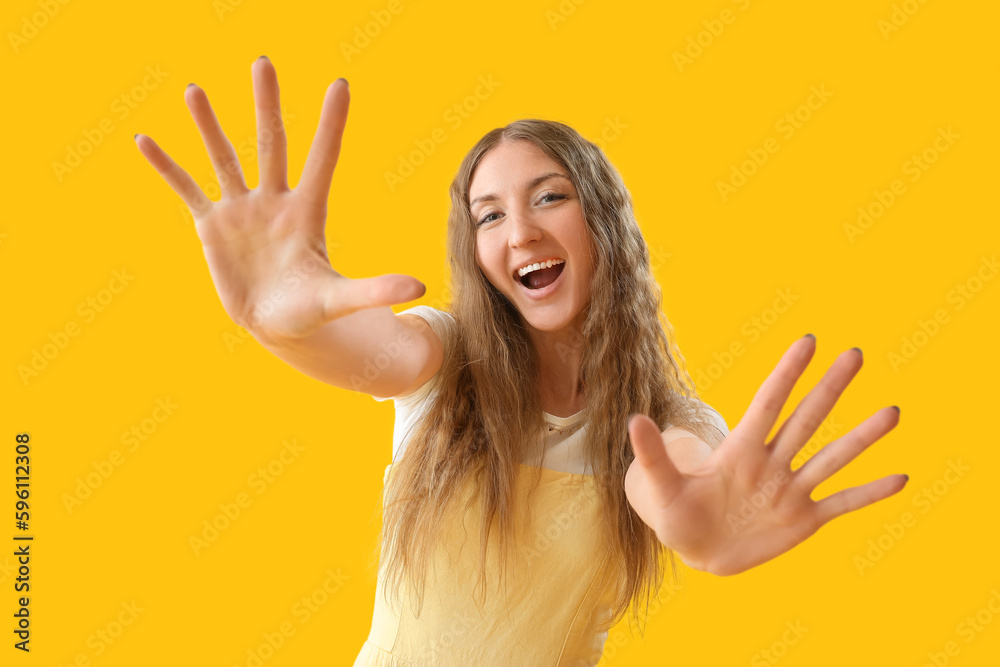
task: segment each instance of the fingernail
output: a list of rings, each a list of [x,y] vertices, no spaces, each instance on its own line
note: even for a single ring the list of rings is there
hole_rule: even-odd
[[[266,55],[263,55],[259,57],[258,60],[262,59],[266,60],[270,60],[269,59]]]
[[[816,339],[815,335],[811,333],[807,333],[804,337],[809,336],[811,337],[815,340]]]
[[[857,347],[854,347],[851,349],[856,350],[863,356],[863,353],[861,349]]]
[[[349,87],[349,82],[345,79],[347,78],[340,77],[336,80],[340,81],[344,81],[347,86]]]
[[[909,476],[904,474],[904,476],[907,482],[908,482],[909,478]]]
[[[894,406],[890,406],[897,411],[897,415],[901,413],[899,406],[893,405]]]
[[[137,138],[139,135],[138,133],[134,135],[134,140],[137,140]]]
[[[187,87],[188,88],[193,87],[191,86],[195,86],[195,84],[193,83],[189,83]]]

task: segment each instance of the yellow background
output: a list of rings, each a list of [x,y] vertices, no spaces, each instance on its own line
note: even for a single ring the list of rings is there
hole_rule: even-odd
[[[240,665],[284,623],[295,631],[264,665],[349,665],[369,632],[374,594],[373,552],[383,469],[390,459],[394,407],[308,378],[269,353],[226,318],[182,202],[138,152],[131,135],[146,133],[208,189],[214,172],[182,96],[189,81],[203,87],[241,159],[249,187],[257,185],[251,64],[262,53],[275,63],[288,120],[290,185],[297,184],[328,84],[341,75],[349,79],[352,99],[344,146],[333,182],[327,231],[333,266],[351,278],[404,272],[427,283],[426,297],[400,307],[444,304],[447,188],[464,153],[488,130],[524,116],[561,120],[603,144],[631,190],[682,351],[705,399],[734,426],[786,347],[808,331],[818,338],[817,354],[786,405],[783,420],[844,349],[862,347],[866,364],[834,409],[821,446],[887,405],[902,407],[900,425],[818,489],[815,498],[897,472],[912,477],[901,493],[829,524],[795,550],[744,574],[724,579],[689,570],[639,637],[622,624],[611,631],[602,665],[922,665],[953,640],[958,651],[947,664],[988,666],[1000,652],[1000,617],[969,635],[960,625],[999,590],[995,432],[999,280],[972,281],[998,250],[995,3],[909,1],[897,30],[885,30],[901,3],[701,2],[517,2],[492,5],[404,0],[388,24],[348,59],[343,50],[389,2],[317,3],[281,2],[67,2],[49,19],[38,2],[16,0],[3,5],[4,216],[0,222],[0,257],[6,294],[2,352],[3,517],[11,517],[14,436],[23,431],[32,437],[31,654],[12,649],[14,522],[3,522],[1,664],[70,665],[82,653],[93,665]],[[780,148],[725,201],[716,185],[770,137]],[[897,178],[907,189],[852,243],[844,228]],[[197,555],[188,541],[242,492],[252,502]],[[384,176],[439,127],[447,137],[393,190]],[[904,167],[949,126],[958,138],[913,182]],[[19,369],[72,322],[80,328],[37,375],[24,380]],[[260,494],[249,478],[279,455],[285,440],[305,448]],[[70,512],[64,498],[118,450],[121,464]],[[808,102],[812,85],[832,93],[789,138],[775,124]],[[948,317],[904,365],[890,361],[941,308]],[[76,167],[59,177],[53,165],[102,126],[110,129]],[[98,641],[133,600],[142,610],[110,645]],[[330,572],[332,594],[306,618],[300,601],[321,589]],[[707,30],[703,48],[681,68],[675,57]],[[145,424],[150,434],[133,450],[120,438]],[[871,541],[889,546],[879,559],[860,571]],[[463,102],[476,107],[456,126],[445,113]],[[107,291],[117,269],[135,277],[115,295]],[[915,520],[897,539],[887,529],[908,511]],[[771,310],[781,290],[799,297],[783,313]],[[976,295],[960,305],[948,293],[969,282]],[[102,297],[110,300],[89,319],[79,304]],[[500,84],[471,102],[481,76]],[[727,364],[718,359],[737,341],[744,351]],[[156,400],[179,406],[159,423]],[[791,645],[786,623],[809,629]],[[959,479],[947,473],[950,460],[969,468]],[[728,8],[732,23],[712,24]]]

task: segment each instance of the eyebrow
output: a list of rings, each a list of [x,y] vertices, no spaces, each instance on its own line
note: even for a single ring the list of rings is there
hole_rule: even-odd
[[[566,175],[556,172],[550,172],[536,177],[527,183],[525,189],[531,189],[550,178],[557,177],[564,178],[567,180],[571,180]],[[476,197],[469,205],[470,211],[479,201],[493,201],[499,198],[494,192]]]

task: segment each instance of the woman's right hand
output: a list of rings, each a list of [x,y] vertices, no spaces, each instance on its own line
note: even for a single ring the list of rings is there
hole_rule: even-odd
[[[286,138],[280,111],[278,83],[274,66],[263,56],[252,65],[258,137],[259,186],[253,190],[247,188],[235,150],[223,132],[203,90],[193,84],[185,91],[185,100],[204,141],[221,186],[222,199],[212,203],[187,172],[178,166],[148,135],[136,135],[139,150],[191,210],[215,287],[230,318],[253,333],[271,338],[301,338],[312,334],[328,322],[365,308],[393,305],[422,297],[426,287],[415,278],[397,273],[362,279],[348,279],[333,269],[327,256],[324,230],[331,179],[338,159],[349,103],[348,83],[340,78],[327,88],[318,128],[297,188],[288,189]]]

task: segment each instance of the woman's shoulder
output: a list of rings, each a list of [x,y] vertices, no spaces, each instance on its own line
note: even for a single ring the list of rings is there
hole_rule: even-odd
[[[448,356],[456,330],[456,320],[451,312],[426,305],[418,305],[399,312],[396,317],[419,317],[427,323],[441,341],[445,358]]]
[[[451,312],[425,305],[418,305],[397,313],[397,317],[411,316],[420,318],[428,324],[441,341],[446,356],[449,351],[450,343],[455,327],[455,320]],[[408,395],[392,397],[397,408],[409,412],[424,402],[436,385],[440,374],[440,370],[420,386]],[[388,401],[390,397],[372,397],[377,401]]]
[[[688,412],[696,421],[707,423],[713,426],[721,432],[724,437],[728,436],[730,432],[726,421],[720,412],[700,398],[694,398]]]
[[[421,318],[426,321],[442,340],[445,343],[455,325],[455,319],[452,313],[448,311],[439,309],[428,305],[417,305],[402,311],[396,317],[409,316],[416,316]]]

